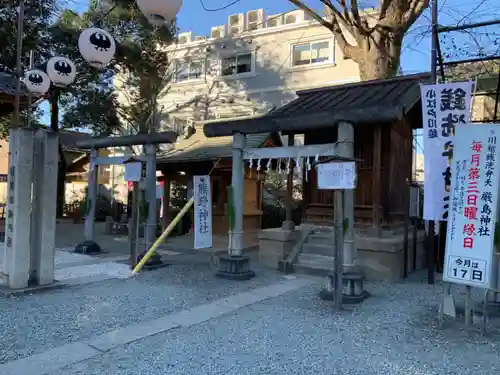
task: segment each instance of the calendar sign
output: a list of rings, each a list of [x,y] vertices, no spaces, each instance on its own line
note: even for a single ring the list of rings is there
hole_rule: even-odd
[[[499,168],[497,162],[498,155],[496,151],[497,139],[500,144],[500,132],[498,125],[480,124],[466,124],[456,126],[455,142],[451,188],[451,206],[447,232],[444,281],[463,284],[476,287],[491,288],[495,278],[493,277],[495,261],[494,239],[495,225],[498,215]]]
[[[480,283],[484,282],[486,271],[486,267],[487,263],[484,261],[475,259],[465,258],[454,256],[450,256],[449,263],[448,261],[449,266],[448,275],[451,278],[456,279],[462,282],[466,281],[471,282],[476,282]]]

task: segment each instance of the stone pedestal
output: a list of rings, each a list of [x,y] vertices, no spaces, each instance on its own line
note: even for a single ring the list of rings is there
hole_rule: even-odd
[[[361,302],[369,296],[368,292],[364,290],[364,275],[361,269],[355,269],[352,266],[348,269],[344,269],[343,276],[342,304],[356,304]],[[331,274],[326,277],[324,288],[320,292],[320,298],[324,300],[332,301],[334,297],[334,284],[335,276]]]
[[[279,262],[286,258],[290,254],[297,239],[298,231],[288,230],[280,228],[273,228],[267,229],[261,231],[258,236],[259,246],[259,263],[270,268],[277,269],[279,265]]]
[[[250,261],[249,257],[245,256],[233,256],[228,255],[219,257],[219,267],[218,271],[216,275],[221,278],[232,280],[249,280],[255,276],[255,272],[249,269]]]
[[[155,252],[148,260],[144,265],[142,269],[147,270],[153,270],[170,266],[170,264],[168,263],[163,262],[161,255]],[[138,255],[136,264],[140,262],[145,254],[146,253],[141,253],[143,254]]]
[[[85,240],[75,246],[74,251],[75,253],[86,254],[91,254],[100,253],[101,249],[99,245],[95,242],[90,240]]]

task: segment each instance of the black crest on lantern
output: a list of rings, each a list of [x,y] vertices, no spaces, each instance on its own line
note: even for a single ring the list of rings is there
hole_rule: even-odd
[[[29,82],[34,85],[39,86],[42,84],[43,80],[43,77],[38,73],[34,72],[29,74],[28,79]]]
[[[63,60],[60,60],[55,62],[54,67],[55,71],[60,75],[68,76],[72,71],[72,69],[71,65],[67,62]]]
[[[89,41],[93,46],[96,50],[103,51],[107,51],[110,47],[111,49],[111,41],[109,37],[103,33],[101,32],[96,31],[90,35]]]

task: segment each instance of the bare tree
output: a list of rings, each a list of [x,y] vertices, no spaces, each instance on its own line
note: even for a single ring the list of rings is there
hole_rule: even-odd
[[[308,7],[302,0],[288,0],[293,4],[302,9],[314,19],[327,28],[333,33],[345,59],[351,59],[359,64],[361,80],[382,79],[396,75],[399,69],[402,44],[405,34],[429,5],[429,0],[381,0],[378,8],[379,14],[375,23],[371,26],[359,9],[357,0],[320,0],[325,6],[326,17],[324,18],[317,12]],[[355,44],[348,41],[354,40]]]

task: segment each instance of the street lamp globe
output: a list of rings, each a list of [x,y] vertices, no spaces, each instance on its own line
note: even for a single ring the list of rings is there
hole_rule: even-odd
[[[139,9],[145,16],[152,25],[157,26],[162,26],[166,23],[175,20],[177,15],[180,10],[182,6],[182,0],[137,0],[137,4]]]
[[[78,47],[83,58],[93,67],[101,69],[109,63],[114,56],[116,49],[115,41],[111,34],[105,30],[98,28],[87,28],[80,34],[78,42]]]
[[[46,70],[48,76],[52,82],[56,87],[64,87],[72,84],[75,79],[76,75],[76,69],[75,65],[72,61],[67,58],[58,56],[60,57],[53,57],[47,61],[47,66]]]
[[[38,69],[34,69],[26,72],[24,82],[29,92],[33,94],[42,96],[46,94],[50,88],[51,82],[48,76],[44,71]]]

